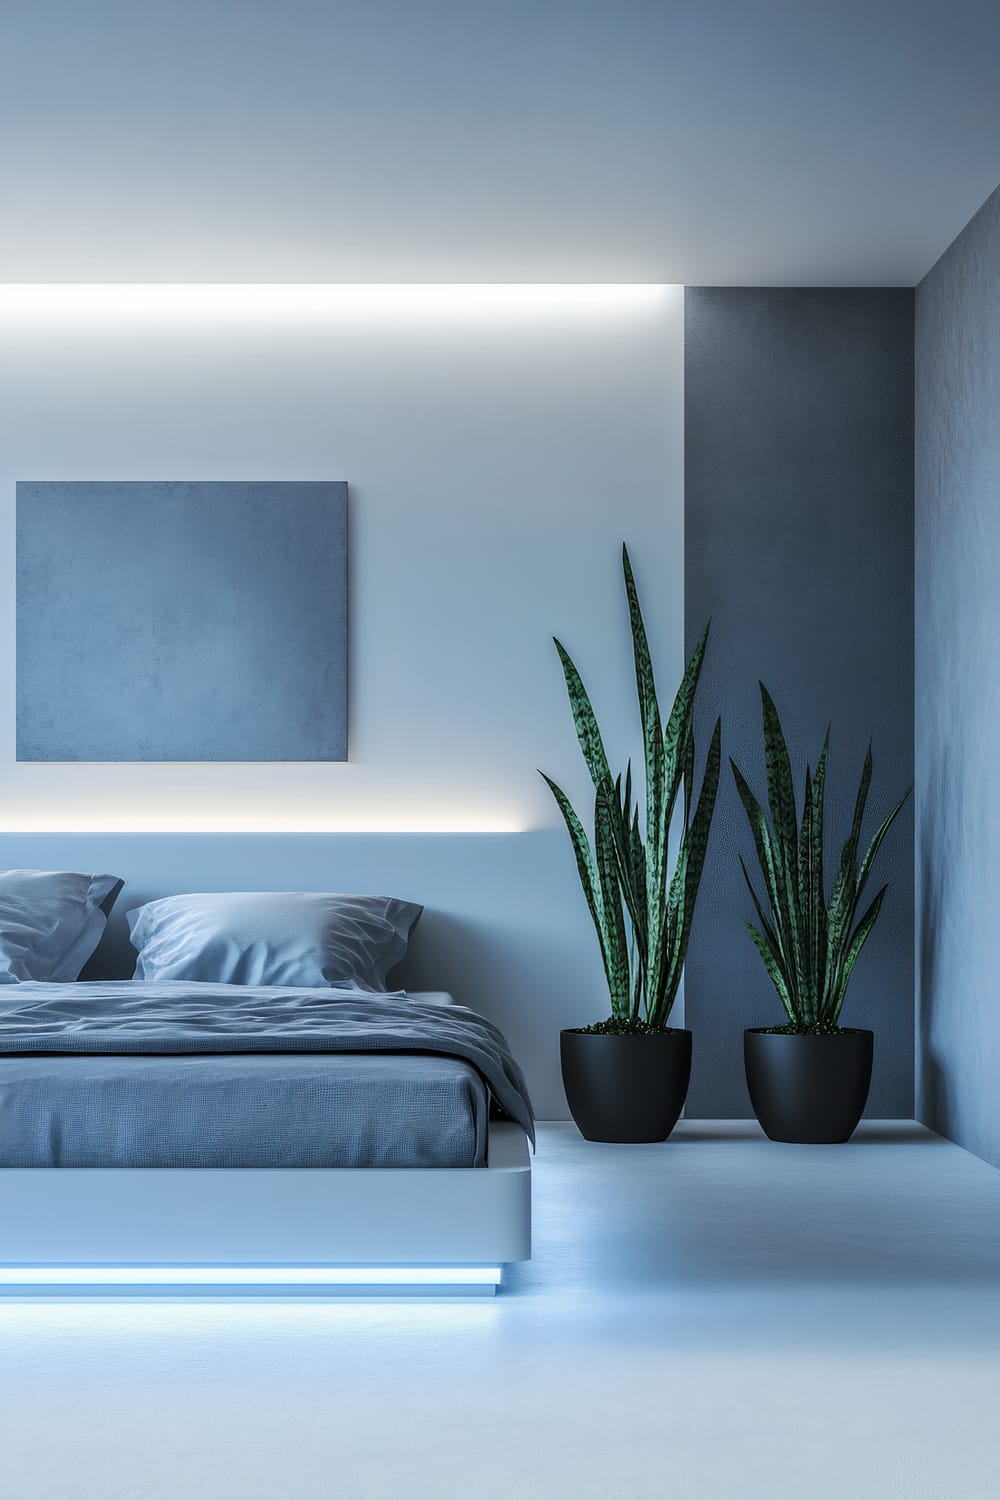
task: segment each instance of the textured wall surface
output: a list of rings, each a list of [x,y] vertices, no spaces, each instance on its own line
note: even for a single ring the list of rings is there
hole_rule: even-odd
[[[341,761],[347,760],[347,485],[340,483],[41,482],[17,484],[17,755],[27,761]]]
[[[994,194],[916,290],[916,572],[917,1062],[919,1118],[1000,1167],[1000,1004],[996,987],[1000,970],[1000,792],[995,769],[1000,705],[1000,192]]]
[[[909,290],[776,290],[689,288],[686,295],[685,377],[686,395],[686,628],[689,648],[709,615],[714,621],[700,700],[702,742],[715,712],[723,714],[725,754],[733,756],[760,796],[764,787],[757,679],[767,683],[782,715],[798,779],[808,758],[814,765],[828,721],[833,725],[828,783],[828,840],[839,853],[869,736],[874,740],[875,769],[868,826],[912,782],[913,768],[913,459],[913,296]],[[750,1113],[742,1066],[742,1028],[782,1021],[783,1013],[744,927],[750,911],[736,853],[752,853],[746,822],[726,766],[687,968],[686,1017],[696,1036],[689,1115],[740,1116]],[[880,920],[854,973],[843,1021],[876,1029],[876,1056],[869,1115],[909,1117],[913,1106],[913,932],[912,819],[908,808],[897,822],[880,856],[881,879],[892,882]]]

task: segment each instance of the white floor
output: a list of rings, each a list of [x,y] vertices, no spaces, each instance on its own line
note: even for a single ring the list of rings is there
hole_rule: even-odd
[[[544,1500],[655,1500],[995,1499],[1000,1493],[1000,1173],[913,1125],[869,1125],[846,1147],[805,1148],[768,1144],[752,1126],[691,1122],[663,1147],[590,1146],[569,1126],[542,1127],[535,1176],[536,1257],[492,1303],[0,1303],[0,1493],[7,1497],[319,1500]]]

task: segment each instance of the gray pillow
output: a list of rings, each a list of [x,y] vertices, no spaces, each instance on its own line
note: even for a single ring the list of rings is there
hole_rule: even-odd
[[[0,984],[28,980],[58,982],[75,981],[100,940],[113,904],[124,883],[116,876],[54,871],[0,870]]]
[[[179,895],[154,901],[127,913],[133,946],[139,951],[134,978],[155,981],[184,980],[261,986],[361,988],[378,994],[386,990],[388,973],[406,953],[409,936],[423,908],[395,898],[307,892],[229,893]]]

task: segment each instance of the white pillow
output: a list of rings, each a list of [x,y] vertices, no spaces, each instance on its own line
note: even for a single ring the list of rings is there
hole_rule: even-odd
[[[0,871],[0,984],[28,980],[58,982],[75,981],[101,939],[110,910],[124,883],[117,876],[17,869]]]
[[[133,945],[139,950],[134,978],[154,981],[183,980],[261,986],[359,988],[377,993],[385,992],[389,972],[406,953],[409,937],[423,907],[390,897],[304,892],[228,892],[179,895],[154,901],[127,913]]]

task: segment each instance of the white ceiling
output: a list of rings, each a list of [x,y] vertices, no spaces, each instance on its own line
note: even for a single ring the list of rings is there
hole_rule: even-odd
[[[1000,180],[1000,0],[354,0],[0,0],[0,280],[389,281],[648,281],[749,284],[909,284],[920,278]]]

